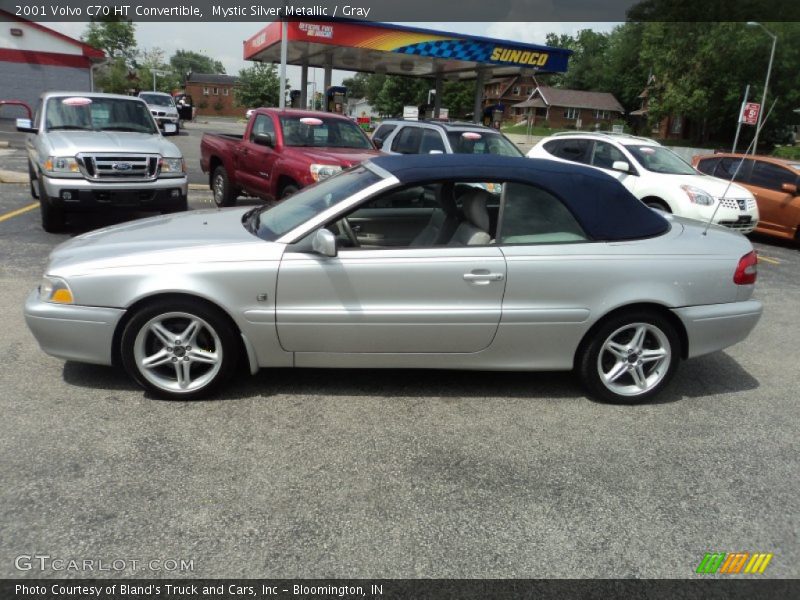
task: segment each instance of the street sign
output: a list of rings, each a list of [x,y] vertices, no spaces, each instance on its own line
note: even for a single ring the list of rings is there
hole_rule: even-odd
[[[749,125],[757,125],[760,109],[760,103],[743,103],[740,118],[740,122]]]

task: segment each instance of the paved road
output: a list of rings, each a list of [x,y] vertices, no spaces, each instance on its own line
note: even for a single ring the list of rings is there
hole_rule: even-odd
[[[40,577],[40,571],[15,571],[15,556],[37,553],[63,558],[117,560],[130,559],[194,559],[193,577],[690,577],[707,550],[774,552],[767,577],[800,577],[798,463],[797,341],[800,337],[800,254],[796,248],[756,240],[763,256],[757,295],[767,307],[762,322],[747,341],[724,352],[687,362],[660,403],[619,408],[587,401],[571,374],[278,370],[243,377],[218,400],[192,403],[151,400],[116,369],[62,362],[42,354],[24,324],[20,309],[29,290],[36,285],[51,247],[69,236],[43,234],[35,210],[0,222],[0,474],[0,577]],[[24,186],[0,186],[0,216],[30,203]],[[192,208],[203,207],[207,194],[194,194]],[[46,571],[45,575],[78,576],[82,573]],[[108,224],[103,218],[83,228]]]

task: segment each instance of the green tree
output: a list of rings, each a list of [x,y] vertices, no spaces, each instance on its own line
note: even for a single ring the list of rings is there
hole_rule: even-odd
[[[401,115],[405,105],[419,105],[427,101],[427,95],[430,88],[430,82],[426,80],[390,75],[386,75],[380,91],[374,99],[370,98],[370,103],[381,115],[390,116]]]
[[[278,106],[281,90],[280,79],[275,64],[256,63],[252,66],[241,70],[239,74],[239,86],[235,91],[235,98],[238,105],[243,107]],[[284,93],[288,86],[288,79],[284,85]]]
[[[445,81],[443,85],[441,106],[448,109],[449,118],[464,117],[473,110],[474,104],[475,82]]]
[[[83,41],[90,45],[102,50],[112,59],[122,58],[130,65],[137,56],[137,50],[135,36],[135,24],[129,21],[109,19],[110,20],[94,20],[90,22],[83,36]]]
[[[225,68],[221,62],[205,55],[191,50],[177,50],[169,59],[171,69],[183,79],[188,72],[211,74],[225,74]]]
[[[547,45],[568,49],[574,51],[569,60],[569,67],[566,73],[552,76],[549,81],[550,85],[577,90],[592,90],[599,89],[602,85],[606,75],[605,57],[609,44],[609,34],[599,33],[588,29],[580,30],[575,36],[565,34],[557,35],[552,33],[547,35],[546,40]]]

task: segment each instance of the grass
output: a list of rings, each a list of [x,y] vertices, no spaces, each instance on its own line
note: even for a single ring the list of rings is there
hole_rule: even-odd
[[[501,131],[506,134],[516,134],[525,135],[529,133],[527,124],[523,123],[517,125],[502,127]],[[548,136],[561,131],[568,131],[564,129],[553,129],[539,126],[535,126],[530,129],[530,134],[534,136]]]
[[[794,146],[778,146],[773,150],[772,155],[776,157],[783,158],[791,160],[800,160],[800,146],[796,145]]]

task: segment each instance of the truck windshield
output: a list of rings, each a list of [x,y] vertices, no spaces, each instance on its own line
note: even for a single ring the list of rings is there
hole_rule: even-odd
[[[113,98],[93,96],[60,96],[49,98],[46,104],[45,115],[45,126],[48,131],[59,130],[124,131],[151,134],[156,134],[157,130],[146,104],[138,99]]]
[[[172,97],[165,95],[158,94],[154,94],[140,93],[139,97],[147,103],[151,105],[169,107],[174,106],[174,102]]]
[[[280,121],[283,133],[284,144],[288,146],[301,147],[330,147],[364,149],[373,149],[371,142],[357,125],[350,120],[321,117],[281,116]]]
[[[482,131],[452,131],[447,134],[454,153],[459,154],[487,154],[518,157],[523,156],[522,152],[512,143],[501,134],[497,133]]]
[[[379,181],[380,177],[363,166],[356,166],[304,189],[270,208],[259,208],[246,214],[243,223],[248,230],[267,241],[274,241],[320,213]]]

